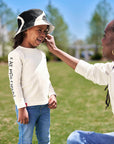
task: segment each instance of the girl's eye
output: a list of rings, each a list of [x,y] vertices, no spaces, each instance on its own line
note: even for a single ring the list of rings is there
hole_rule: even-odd
[[[39,34],[44,33],[46,36],[48,34],[48,30],[43,31],[40,29],[37,30]]]
[[[106,37],[105,33],[103,36],[104,37]]]
[[[38,29],[38,32],[41,32],[41,29]]]
[[[48,30],[45,30],[44,33],[47,34],[48,34]]]

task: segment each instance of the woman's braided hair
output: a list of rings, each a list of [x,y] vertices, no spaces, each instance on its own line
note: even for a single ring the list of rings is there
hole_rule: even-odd
[[[107,109],[109,107],[110,103],[110,97],[108,87],[108,85],[107,85],[104,90],[106,91],[107,90],[106,98],[105,102],[106,106],[105,109]]]

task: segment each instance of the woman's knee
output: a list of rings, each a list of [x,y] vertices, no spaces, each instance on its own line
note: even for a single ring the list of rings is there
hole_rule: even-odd
[[[67,144],[83,144],[79,142],[81,142],[79,130],[78,132],[77,130],[73,132],[68,136],[67,140]]]

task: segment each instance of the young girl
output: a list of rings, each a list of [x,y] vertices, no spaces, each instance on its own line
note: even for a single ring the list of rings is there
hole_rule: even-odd
[[[49,75],[47,67],[46,58],[45,54],[40,50],[36,48],[39,45],[45,40],[47,34],[52,32],[54,30],[54,26],[51,25],[46,19],[45,13],[42,10],[38,9],[30,9],[32,10],[25,11],[22,13],[17,17],[18,21],[18,29],[16,34],[14,38],[14,47],[13,45],[14,50],[13,51],[9,53],[8,57],[9,67],[9,75],[10,85],[15,103],[16,107],[16,112],[18,121],[19,129],[19,140],[18,144],[32,144],[32,139],[34,127],[36,128],[36,134],[38,141],[39,144],[50,144],[50,109],[55,109],[57,105],[56,96],[56,95],[49,79]]]

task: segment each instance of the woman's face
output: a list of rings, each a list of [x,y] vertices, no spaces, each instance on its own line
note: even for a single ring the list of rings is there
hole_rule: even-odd
[[[114,55],[112,55],[112,50],[114,50],[114,33],[111,29],[112,23],[111,21],[106,28],[104,32],[105,33],[103,39],[102,40],[103,52],[103,56],[111,60],[114,60]]]
[[[41,44],[44,40],[46,36],[48,31],[47,26],[48,25],[42,25],[40,26],[36,26],[29,29],[25,32],[25,37],[22,43],[22,46],[29,48],[34,48]]]

